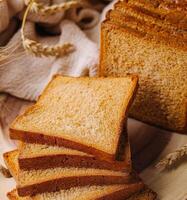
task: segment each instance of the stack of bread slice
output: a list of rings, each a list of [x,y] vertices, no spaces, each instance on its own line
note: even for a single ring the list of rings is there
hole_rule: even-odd
[[[75,78],[56,76],[49,84],[35,104],[29,108],[13,122],[10,128],[10,138],[20,141],[18,149],[4,154],[4,159],[6,164],[17,184],[17,188],[8,194],[9,200],[94,200],[104,199],[108,200],[137,199],[151,200],[155,198],[155,193],[148,189],[131,168],[131,159],[126,126],[127,116],[128,109],[135,94],[137,86],[137,77],[133,76],[128,76],[121,78]]]
[[[100,75],[105,76],[123,76],[127,74],[137,74],[139,77],[139,87],[136,98],[130,111],[130,116],[142,121],[170,130],[179,132],[186,133],[187,129],[187,71],[187,5],[186,1],[162,0],[124,0],[116,3],[113,10],[110,10],[107,14],[106,20],[103,22],[101,30],[101,50]]]

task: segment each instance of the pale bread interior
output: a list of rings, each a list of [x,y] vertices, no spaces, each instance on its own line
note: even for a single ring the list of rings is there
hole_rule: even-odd
[[[115,155],[118,147],[119,138],[122,131],[122,122],[124,122],[125,115],[130,101],[134,93],[136,86],[137,79],[131,76],[129,76],[122,78],[73,78],[57,76],[48,86],[36,104],[30,108],[22,115],[17,118],[12,125],[10,129],[21,131],[30,132],[34,134],[39,133],[52,137],[56,137],[84,145],[99,150],[108,154]]]
[[[44,156],[57,155],[71,155],[84,156],[91,157],[92,155],[87,154],[83,152],[72,149],[67,148],[63,147],[47,145],[43,144],[36,144],[26,143],[22,142],[20,146],[20,150],[19,158],[28,158]]]

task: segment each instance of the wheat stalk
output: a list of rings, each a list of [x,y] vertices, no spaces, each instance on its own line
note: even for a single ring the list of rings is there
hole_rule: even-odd
[[[87,3],[83,1],[81,1],[73,0],[69,2],[65,2],[60,4],[49,6],[44,5],[35,1],[34,1],[32,5],[31,10],[37,13],[40,13],[44,15],[53,15],[58,12],[65,11],[73,7],[80,6],[80,5],[84,5]]]
[[[187,145],[184,145],[184,146],[179,149],[178,149],[174,152],[169,154],[163,159],[157,163],[156,168],[164,170],[165,169],[169,168],[179,160],[185,156],[186,154],[187,156]]]
[[[57,45],[50,47],[47,45],[43,45],[35,41],[28,39],[24,39],[23,45],[26,50],[32,54],[33,54],[39,57],[44,56],[48,57],[49,56],[61,57],[62,56],[74,51],[76,49],[70,44],[64,44],[63,46],[61,45]]]
[[[29,12],[33,6],[33,3],[36,7],[35,0],[31,0],[28,5],[26,11],[25,11],[22,23],[21,32],[22,43],[25,50],[27,50],[29,53],[34,54],[34,55],[39,57],[44,56],[53,56],[60,57],[72,52],[76,49],[75,48],[72,44],[68,43],[61,45],[57,45],[53,46],[43,45],[33,40],[31,40],[25,37],[24,32],[25,25],[27,16]],[[72,4],[68,4],[70,8],[70,5],[74,5]],[[40,10],[41,12],[40,8],[38,11]],[[67,6],[66,8],[68,8]]]

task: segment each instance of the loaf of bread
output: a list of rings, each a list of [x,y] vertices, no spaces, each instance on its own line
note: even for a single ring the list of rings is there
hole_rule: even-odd
[[[186,133],[187,129],[187,56],[187,17],[186,4],[179,1],[177,4],[176,1],[146,0],[128,0],[117,3],[114,7],[115,9],[107,14],[107,18],[103,23],[101,29],[101,48],[100,67],[99,74],[102,76],[114,76],[121,77],[127,74],[135,74],[139,76],[139,88],[134,102],[130,111],[130,115],[136,119],[161,127],[165,129],[179,132]]]
[[[90,78],[86,77],[82,78],[75,78],[56,76],[50,83],[45,90],[35,105],[31,106],[26,112],[15,120],[11,126],[10,131],[11,138],[33,143],[37,143],[62,146],[95,155],[101,159],[111,161],[124,159],[124,155],[127,139],[126,128],[127,112],[134,96],[137,86],[137,76],[128,76],[120,78]],[[131,156],[126,154],[126,158]]]
[[[61,189],[69,189],[73,187],[79,186],[96,185],[101,185],[124,184],[128,184],[141,182],[143,184],[138,178],[132,176],[128,173],[101,169],[85,168],[78,168],[74,167],[74,168],[63,167],[53,168],[38,170],[23,170],[19,169],[18,160],[18,151],[16,150],[14,151],[8,152],[4,154],[4,158],[5,162],[13,177],[15,177],[17,184],[17,189],[19,196],[24,196],[35,195],[40,193],[57,191]]]
[[[21,142],[19,148],[19,154],[18,158],[19,168],[25,170],[40,169],[44,169],[58,167],[66,167],[87,168],[108,169],[118,171],[131,171],[131,167],[129,162],[127,163],[119,161],[108,162],[104,160],[96,159],[93,155],[89,154],[79,151],[76,150],[63,147],[53,146],[42,144],[44,145],[38,144],[34,144]]]

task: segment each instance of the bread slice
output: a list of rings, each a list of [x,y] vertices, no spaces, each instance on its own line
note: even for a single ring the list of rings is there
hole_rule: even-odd
[[[142,182],[138,177],[130,175],[129,173],[119,172],[108,170],[97,169],[83,168],[70,168],[66,167],[62,168],[62,167],[46,169],[42,170],[30,170],[26,171],[24,170],[20,170],[18,164],[18,150],[8,152],[4,154],[4,158],[5,162],[13,177],[15,177],[17,184],[17,188],[19,196],[35,195],[39,193],[59,191],[58,190],[62,189],[69,189],[73,187],[79,186],[94,185],[101,185],[122,184],[131,184]]]
[[[184,6],[180,4],[182,1],[176,5],[173,0],[172,6],[169,6],[169,4],[166,4],[166,1],[160,1],[148,0],[130,0],[128,1],[121,1],[116,3],[115,6],[115,10],[119,10],[124,12],[126,13],[127,12],[131,15],[136,16],[137,18],[146,20],[150,22],[151,23],[157,23],[165,27],[171,28],[171,27],[177,30],[181,29],[182,30],[187,30],[187,13],[185,9],[186,6]]]
[[[185,133],[187,130],[187,125],[186,121],[187,117],[187,106],[186,102],[187,92],[187,78],[183,75],[187,73],[187,58],[186,60],[187,43],[184,39],[179,41],[164,37],[157,36],[157,34],[149,34],[149,30],[145,31],[126,26],[127,25],[122,26],[108,20],[102,24],[101,37],[101,48],[100,71],[100,76],[123,76],[130,73],[139,75],[139,88],[134,102],[130,111],[130,116],[142,121],[170,130]]]
[[[139,7],[130,3],[118,2],[115,5],[115,9],[113,10],[119,13],[119,14],[134,17],[134,18],[143,22],[148,25],[151,25],[156,24],[159,28],[164,30],[170,32],[170,34],[184,35],[186,34],[186,30],[182,28],[180,30],[179,27],[175,24],[173,24],[169,22],[162,16],[157,16],[157,14],[153,13],[152,12],[148,10],[143,8],[144,7]]]
[[[117,10],[112,10],[108,12],[107,16],[108,20],[122,27],[126,27],[131,28],[140,32],[144,34],[148,34],[158,38],[164,41],[165,39],[166,41],[170,40],[173,42],[169,42],[174,46],[180,46],[177,44],[182,44],[183,46],[185,39],[187,42],[187,32],[182,30],[180,31],[176,30],[173,28],[164,27],[163,25],[158,25],[158,23],[151,23],[147,20],[143,19],[139,19],[135,16],[130,15],[129,13],[133,12],[132,11],[126,12],[128,11],[127,9],[125,13],[122,13]]]
[[[16,189],[12,191],[7,194],[9,200],[58,200],[56,199],[63,200],[126,200],[154,200],[156,199],[156,195],[154,192],[147,188],[139,192],[132,195],[132,189],[128,188],[128,193],[126,187],[122,185],[114,185],[112,186],[89,186],[81,188],[74,188],[70,190],[66,191],[62,190],[62,191],[54,193],[47,193],[38,195],[31,197],[30,196],[24,197],[19,197],[17,193]]]
[[[90,78],[86,77],[82,78],[75,78],[56,76],[49,84],[35,105],[31,106],[26,112],[15,120],[11,126],[10,131],[11,138],[33,143],[46,143],[50,145],[54,145],[63,146],[92,154],[105,160],[115,160],[120,151],[125,152],[120,148],[124,148],[124,139],[126,136],[125,129],[128,109],[131,103],[137,87],[137,76],[129,76],[118,78]]]
[[[181,13],[179,12],[186,11],[186,2],[184,1],[179,1],[161,0],[156,0],[158,1],[150,0],[123,0],[123,2],[128,2],[136,4],[136,5],[141,6],[147,9],[149,9],[154,12],[157,12],[162,14],[166,14],[170,15],[171,18],[173,18],[172,14],[171,16],[172,11],[174,15],[175,12]]]
[[[109,162],[97,159],[92,155],[79,151],[63,147],[53,146],[48,145],[34,144],[21,142],[20,146],[19,147],[19,152],[18,161],[20,169],[26,170],[39,169],[44,169],[58,167],[68,167],[87,168],[108,169],[118,171],[127,171],[131,169],[129,163],[125,163],[120,161]]]

